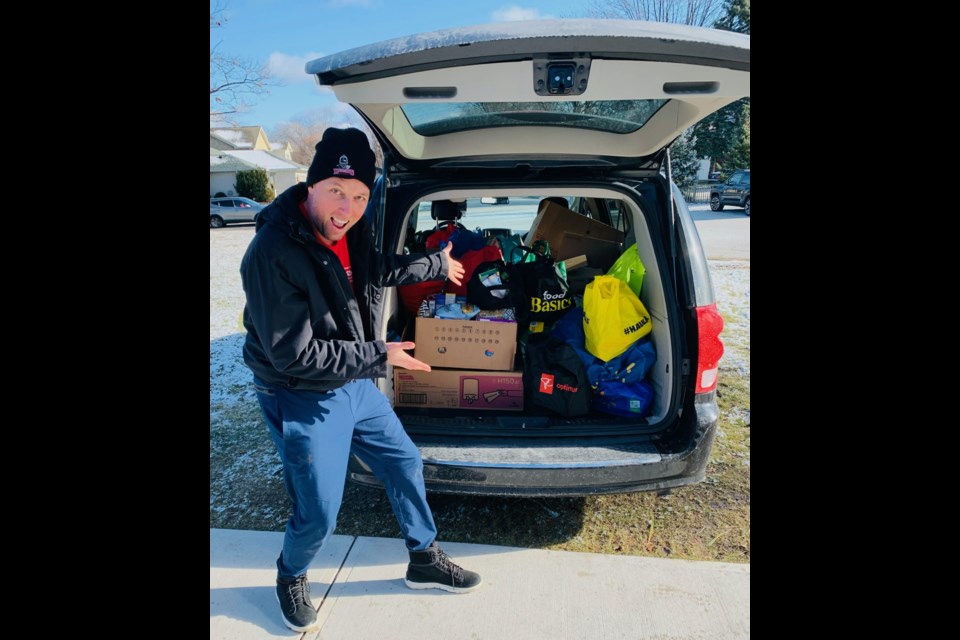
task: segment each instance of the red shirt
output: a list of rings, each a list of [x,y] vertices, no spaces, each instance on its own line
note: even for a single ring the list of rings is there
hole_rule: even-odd
[[[331,243],[320,234],[313,226],[303,201],[299,204],[302,215],[311,223],[311,228],[317,240],[336,254],[341,264],[345,271],[351,286],[353,283],[352,271],[348,249],[346,235],[341,240]]]

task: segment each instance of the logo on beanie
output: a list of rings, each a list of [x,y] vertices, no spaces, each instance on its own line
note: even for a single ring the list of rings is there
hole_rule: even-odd
[[[339,157],[339,166],[333,169],[333,175],[345,175],[354,176],[355,172],[350,166],[348,157],[344,154]]]

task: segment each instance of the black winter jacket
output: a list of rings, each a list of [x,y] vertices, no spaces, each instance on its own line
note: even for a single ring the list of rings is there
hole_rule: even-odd
[[[383,311],[383,287],[445,278],[448,272],[448,260],[443,252],[407,255],[381,254],[374,249],[372,229],[364,216],[346,233],[357,297],[336,255],[317,240],[298,206],[308,195],[305,183],[297,183],[259,213],[254,236],[241,262],[240,271],[247,302],[242,317],[247,334],[243,352],[244,360],[255,375],[269,383],[308,390],[331,390],[353,379],[385,377],[386,373],[386,342],[374,339],[372,329],[379,326]]]

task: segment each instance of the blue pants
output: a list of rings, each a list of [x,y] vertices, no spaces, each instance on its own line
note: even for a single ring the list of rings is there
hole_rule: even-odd
[[[321,547],[333,534],[344,491],[349,454],[355,453],[385,485],[386,493],[410,551],[423,550],[434,541],[437,531],[426,497],[423,476],[423,466],[419,451],[407,435],[387,399],[370,380],[356,380],[330,392],[303,391],[267,384],[255,377],[254,381],[260,407],[282,462],[285,487],[294,509],[286,527],[282,554],[277,563],[279,576],[286,579],[303,575]]]

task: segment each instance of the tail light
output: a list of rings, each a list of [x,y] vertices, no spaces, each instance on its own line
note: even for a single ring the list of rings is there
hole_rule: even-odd
[[[698,325],[698,362],[696,374],[696,384],[695,393],[706,393],[716,388],[719,361],[723,354],[723,344],[719,337],[723,327],[723,320],[716,308],[716,303],[696,308]]]

